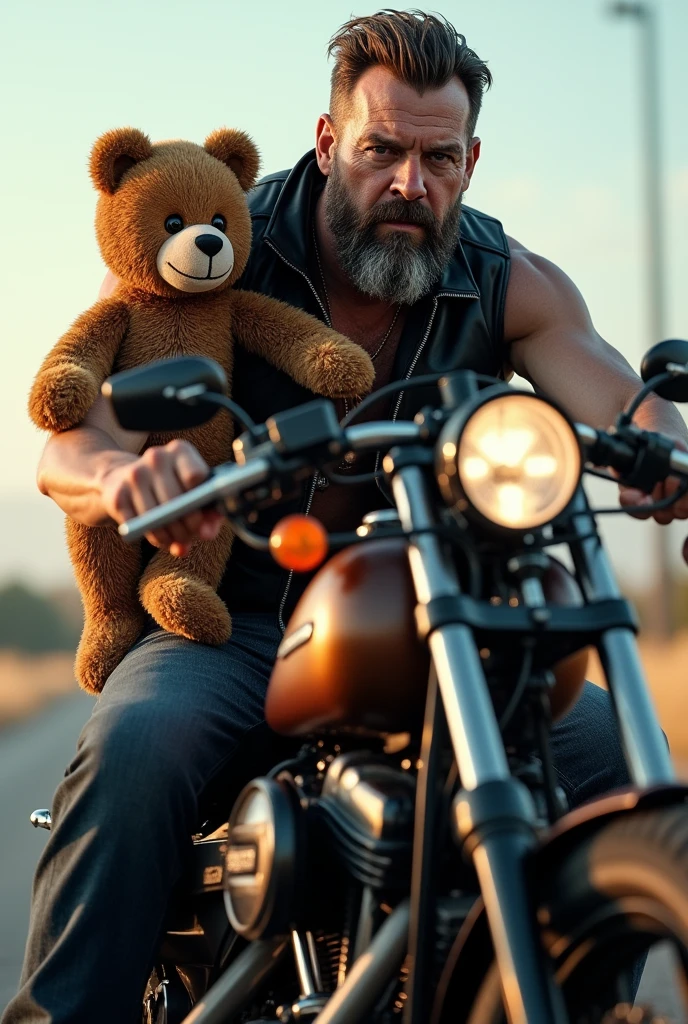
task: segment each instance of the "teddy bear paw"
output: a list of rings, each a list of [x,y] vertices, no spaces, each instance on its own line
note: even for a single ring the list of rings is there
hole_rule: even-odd
[[[226,642],[231,634],[231,619],[225,604],[208,584],[199,579],[172,574],[168,574],[150,580],[141,587],[140,595],[143,606],[161,627],[168,631],[207,645],[216,646]]]
[[[107,679],[138,639],[144,623],[143,614],[128,616],[119,613],[108,617],[108,627],[95,625],[87,620],[77,651],[75,665],[75,676],[81,688],[92,694],[100,694]]]
[[[29,412],[32,419],[39,428],[50,431],[64,431],[79,424],[93,404],[99,392],[99,383],[90,371],[74,363],[64,362],[50,367],[40,372],[34,383],[29,400]]]
[[[342,338],[342,342],[326,341],[315,348],[309,369],[309,380],[307,386],[316,393],[332,398],[349,398],[366,394],[370,391],[375,377],[374,367],[369,355],[358,345]]]

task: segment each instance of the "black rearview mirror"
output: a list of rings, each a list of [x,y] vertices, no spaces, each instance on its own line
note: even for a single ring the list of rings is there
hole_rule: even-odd
[[[211,419],[218,407],[198,399],[205,391],[226,395],[227,383],[225,373],[218,363],[209,358],[187,356],[158,361],[113,375],[102,384],[101,391],[110,401],[118,421],[124,429],[160,433],[195,427]]]
[[[641,366],[641,377],[645,383],[657,376],[672,369],[672,366],[687,366],[686,373],[677,375],[654,388],[655,393],[659,396],[674,402],[688,402],[688,341],[679,339],[669,339],[656,344],[645,354]]]

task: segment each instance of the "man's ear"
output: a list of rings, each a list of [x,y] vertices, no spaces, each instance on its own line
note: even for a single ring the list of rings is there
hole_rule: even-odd
[[[466,163],[462,188],[462,193],[468,190],[475,166],[480,156],[481,148],[481,141],[479,137],[473,137],[471,140],[467,150]]]
[[[318,166],[322,174],[328,176],[331,171],[336,142],[334,128],[331,116],[328,114],[322,114],[319,118],[316,127],[316,145],[315,147]]]
[[[257,149],[251,138],[245,132],[234,129],[221,128],[210,134],[205,141],[204,148],[211,155],[227,165],[236,176],[242,189],[247,192],[255,184],[258,174],[260,163],[260,157]]]
[[[136,164],[150,157],[154,152],[149,137],[135,128],[122,128],[106,132],[98,139],[92,148],[89,165],[90,174],[97,191],[111,195],[117,190],[125,173]]]

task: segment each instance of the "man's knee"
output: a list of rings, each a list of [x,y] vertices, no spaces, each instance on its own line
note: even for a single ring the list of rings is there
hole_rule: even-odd
[[[192,813],[195,798],[192,774],[193,768],[189,719],[180,708],[170,705],[156,709],[146,704],[111,703],[96,707],[80,736],[76,754],[56,795],[55,816],[59,816],[64,804],[71,805],[80,796],[82,805],[90,807],[95,817],[112,822],[140,821],[141,815],[147,815],[151,805],[173,802],[177,808]]]

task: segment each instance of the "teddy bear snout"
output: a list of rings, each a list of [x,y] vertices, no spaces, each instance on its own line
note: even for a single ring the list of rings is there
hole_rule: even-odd
[[[201,252],[210,257],[217,255],[223,247],[223,243],[222,239],[215,235],[205,234],[197,236],[194,240],[195,244]]]
[[[215,226],[208,224],[192,224],[173,234],[163,243],[157,254],[156,265],[161,277],[179,291],[197,293],[212,290],[227,282],[234,265],[234,250],[228,237]]]

